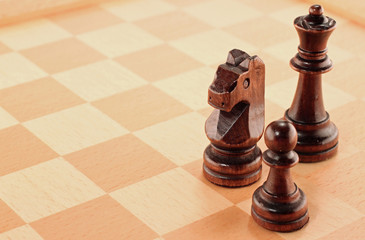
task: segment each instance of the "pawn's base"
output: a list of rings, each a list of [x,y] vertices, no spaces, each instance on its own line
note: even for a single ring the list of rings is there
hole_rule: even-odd
[[[252,207],[251,210],[251,214],[254,220],[261,226],[267,229],[272,231],[283,232],[292,232],[300,229],[304,227],[304,226],[309,220],[308,212],[306,212],[306,214],[300,218],[296,220],[288,222],[274,222],[267,219],[265,219],[258,215]]]
[[[221,150],[214,147],[210,144],[204,151],[204,155],[203,172],[205,177],[211,182],[218,185],[228,187],[240,187],[249,185],[257,181],[261,177],[262,167],[261,165],[262,161],[262,154],[260,149],[256,145],[250,149],[245,151],[237,152],[233,152]]]
[[[284,119],[292,123],[296,129],[298,136],[298,140],[295,150],[299,156],[299,161],[305,163],[318,162],[326,160],[332,157],[337,153],[338,145],[338,130],[334,123],[330,121],[328,113],[327,114],[327,118],[323,121],[318,123],[312,124],[307,124],[298,122],[290,118],[287,110],[285,114]]]
[[[263,187],[261,186],[254,192],[253,197],[251,212],[253,219],[261,226],[267,229],[272,231],[283,232],[290,232],[298,230],[302,228],[309,220],[307,201],[304,193],[298,188],[297,188],[295,192],[289,196],[279,197],[281,196],[274,196],[265,191]]]

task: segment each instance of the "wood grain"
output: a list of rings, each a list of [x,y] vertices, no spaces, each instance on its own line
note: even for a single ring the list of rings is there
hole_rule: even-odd
[[[12,24],[18,22],[26,20],[59,12],[76,8],[83,7],[93,4],[107,1],[105,0],[59,0],[55,1],[51,0],[4,0],[0,2],[0,25]]]

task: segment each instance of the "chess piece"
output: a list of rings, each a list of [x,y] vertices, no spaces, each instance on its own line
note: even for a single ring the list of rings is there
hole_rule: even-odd
[[[256,56],[250,56],[246,53],[238,49],[234,49],[229,52],[226,63],[220,65],[217,69],[213,83],[210,86],[208,92],[208,103],[216,109],[212,113],[207,120],[205,126],[206,134],[211,143],[205,150],[204,155],[203,173],[208,180],[218,185],[230,187],[237,187],[251,184],[259,179],[261,175],[262,152],[256,144],[262,136],[264,128],[264,91],[265,69],[264,64],[260,58]]]
[[[303,227],[309,220],[306,196],[302,191],[292,180],[290,172],[290,168],[298,163],[298,156],[294,149],[297,142],[297,133],[293,125],[287,121],[281,120],[272,122],[266,129],[264,137],[266,145],[269,149],[263,153],[264,162],[271,168],[266,182],[255,191],[253,195],[251,213],[254,220],[261,226],[270,230],[282,232],[288,232],[297,230]]]
[[[298,48],[298,52],[295,57],[291,59],[290,66],[295,70],[299,72],[299,79],[294,99],[291,106],[285,113],[284,119],[290,121],[295,127],[298,133],[298,141],[295,150],[299,155],[301,162],[318,162],[330,158],[337,152],[338,144],[338,129],[330,120],[329,114],[325,110],[322,95],[322,82],[321,75],[332,69],[332,63],[327,54],[327,42],[337,23],[331,18],[323,15],[323,8],[319,5],[312,5],[309,10],[309,15],[297,17],[294,21],[294,25],[298,33],[300,40],[300,44]]]

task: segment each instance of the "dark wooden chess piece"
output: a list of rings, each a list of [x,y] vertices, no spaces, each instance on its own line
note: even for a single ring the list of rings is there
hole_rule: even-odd
[[[270,230],[282,232],[288,232],[297,230],[303,227],[309,220],[308,210],[306,196],[302,191],[292,180],[290,172],[290,168],[297,164],[299,161],[297,153],[293,151],[297,142],[297,133],[293,125],[287,121],[282,120],[272,122],[266,129],[264,138],[266,144],[269,149],[263,153],[263,158],[265,163],[270,166],[270,171],[266,182],[255,191],[253,195],[251,213],[254,220],[261,226]]]
[[[210,86],[208,92],[208,103],[216,109],[212,113],[207,120],[205,127],[206,134],[211,143],[205,150],[204,157],[203,171],[206,178],[210,181],[218,185],[230,187],[237,187],[251,184],[259,179],[261,175],[262,152],[256,145],[263,133],[264,127],[264,93],[265,67],[263,61],[257,56],[250,56],[246,53],[238,49],[234,49],[229,52],[226,63],[220,65],[217,69],[213,83]]]
[[[299,17],[294,20],[294,25],[298,33],[300,40],[300,44],[298,48],[298,52],[295,57],[291,59],[290,66],[295,70],[299,72],[299,79],[294,99],[291,106],[285,113],[284,118],[292,123],[295,127],[298,133],[298,141],[295,150],[299,155],[301,162],[318,162],[329,158],[336,154],[338,147],[338,129],[330,120],[329,114],[325,111],[322,94],[322,74],[332,69],[332,63],[327,54],[327,42],[337,23],[331,18],[323,15],[323,8],[319,5],[314,5],[310,7],[308,15]]]

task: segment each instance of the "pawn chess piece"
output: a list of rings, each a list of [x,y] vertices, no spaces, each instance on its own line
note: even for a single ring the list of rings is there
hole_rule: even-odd
[[[328,72],[332,69],[332,63],[327,54],[327,42],[336,25],[335,20],[323,15],[323,8],[319,5],[312,5],[309,10],[309,15],[299,17],[294,20],[294,25],[298,33],[300,40],[298,51],[295,57],[291,59],[290,66],[295,70],[299,72],[299,78],[297,88],[294,99],[291,106],[285,113],[284,119],[290,121],[295,127],[298,133],[298,141],[295,150],[298,154],[301,162],[316,162],[328,159],[337,153],[338,145],[338,129],[330,120],[329,114],[325,110],[322,95],[322,83],[321,74]]]
[[[270,230],[282,232],[288,232],[297,230],[303,227],[309,220],[306,196],[302,191],[292,180],[290,172],[290,168],[298,163],[298,155],[293,150],[297,142],[297,134],[293,125],[287,121],[283,120],[271,122],[266,129],[264,137],[266,145],[269,149],[264,152],[263,157],[265,163],[271,168],[266,182],[254,192],[252,202],[251,215],[256,222],[263,227]]]
[[[237,187],[251,184],[259,179],[261,175],[262,152],[256,144],[262,136],[264,128],[264,91],[265,69],[264,64],[260,58],[256,56],[251,57],[246,53],[238,49],[234,49],[229,52],[226,63],[219,65],[213,82],[210,86],[208,92],[208,103],[216,109],[212,113],[207,120],[205,127],[206,134],[211,143],[205,150],[204,155],[203,172],[205,177],[210,181],[218,185],[230,187]]]

